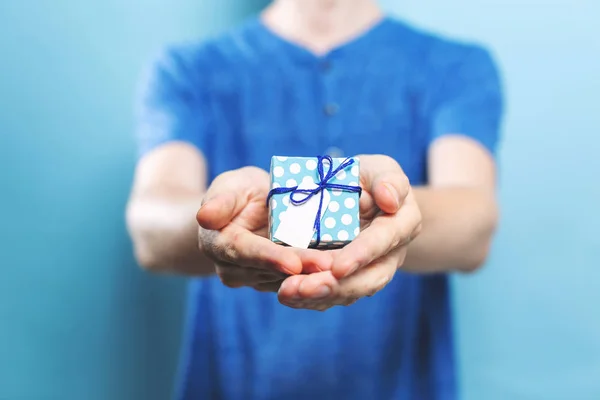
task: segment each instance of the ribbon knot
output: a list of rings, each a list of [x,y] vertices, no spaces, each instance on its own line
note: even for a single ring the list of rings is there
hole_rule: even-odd
[[[300,205],[304,203],[314,196],[320,193],[319,207],[315,217],[314,228],[317,234],[316,242],[313,247],[317,247],[321,239],[321,220],[323,200],[323,191],[329,189],[336,189],[344,191],[357,193],[361,196],[362,190],[360,186],[346,185],[329,182],[335,177],[337,173],[347,168],[356,161],[351,158],[346,158],[337,168],[333,169],[333,159],[329,155],[317,157],[318,182],[316,182],[316,187],[310,189],[304,188],[299,188],[299,186],[273,188],[269,193],[267,197],[267,207],[270,200],[274,195],[290,193],[290,202],[294,205]],[[329,162],[327,173],[325,173],[325,161]],[[294,198],[299,195],[303,197],[300,198]]]

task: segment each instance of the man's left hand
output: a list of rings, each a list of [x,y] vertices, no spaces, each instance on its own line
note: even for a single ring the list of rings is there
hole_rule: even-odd
[[[397,270],[403,263],[406,256],[408,244],[417,236],[421,228],[421,214],[413,194],[409,181],[399,164],[390,157],[381,155],[360,156],[361,170],[361,186],[363,190],[360,201],[361,231],[357,238],[342,249],[332,251],[333,262],[331,270],[305,275],[289,276],[282,284],[278,294],[281,303],[294,308],[314,309],[322,311],[337,305],[350,305],[362,297],[371,296],[381,290],[391,281]]]

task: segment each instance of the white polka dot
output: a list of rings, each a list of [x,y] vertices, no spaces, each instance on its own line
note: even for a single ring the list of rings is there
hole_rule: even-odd
[[[290,198],[289,195],[285,195],[282,200],[282,202],[286,207],[289,206],[290,202]]]
[[[308,176],[307,176],[303,178],[302,183],[304,184],[308,184],[315,185],[314,179],[312,177]]]
[[[273,182],[272,184],[272,188],[278,188],[282,186],[277,182]]]
[[[299,164],[298,163],[294,163],[292,164],[291,164],[289,169],[292,174],[298,174],[301,170],[301,168]]]
[[[351,167],[351,173],[353,176],[358,177],[359,175],[359,167],[356,165]]]
[[[332,189],[332,194],[335,196],[340,196],[342,194],[342,190],[340,189]]]
[[[360,229],[358,226],[356,229],[355,227],[354,233],[355,237],[359,235],[360,231]]]
[[[283,167],[279,166],[276,166],[273,170],[273,175],[276,177],[281,177],[283,176],[285,171],[284,171]]]
[[[351,182],[347,185],[354,186],[359,186],[357,182],[353,181]]]
[[[339,203],[335,201],[331,201],[328,207],[329,211],[333,212],[337,212],[338,211],[340,207]]]
[[[348,239],[349,237],[349,236],[348,232],[344,230],[340,230],[338,233],[337,238],[340,240],[344,240],[344,241]]]
[[[294,187],[298,185],[296,180],[292,179],[288,179],[286,182],[286,187],[291,188],[289,187]]]
[[[273,199],[275,198],[271,199],[271,208],[272,210],[276,209],[277,205],[277,203],[275,199]]]
[[[336,224],[336,220],[334,218],[330,217],[326,218],[324,223],[326,227],[330,229],[334,228]]]
[[[330,234],[325,234],[321,236],[321,241],[326,242],[330,242],[334,239],[333,238]]]
[[[344,225],[348,225],[352,223],[352,216],[348,214],[344,214],[341,219],[341,220]]]
[[[317,165],[317,164],[316,160],[312,159],[310,159],[306,161],[306,168],[311,171],[316,169]]]
[[[336,178],[342,180],[346,178],[346,172],[344,170],[340,170],[336,175]]]
[[[344,203],[345,207],[351,209],[355,207],[356,203],[354,199],[352,198],[346,198],[344,201]]]
[[[282,223],[285,220],[286,216],[286,212],[281,212],[279,215],[279,219]]]
[[[276,159],[281,162],[285,162],[288,158],[289,157],[283,156],[277,156]]]

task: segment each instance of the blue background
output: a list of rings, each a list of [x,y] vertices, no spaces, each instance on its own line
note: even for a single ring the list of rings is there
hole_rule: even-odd
[[[490,45],[501,65],[506,84],[508,109],[500,158],[502,222],[489,264],[479,275],[455,280],[455,302],[458,320],[458,343],[462,361],[461,372],[465,400],[519,400],[523,399],[558,400],[600,400],[600,233],[600,155],[600,25],[600,3],[596,0],[454,0],[450,1],[412,0],[394,10],[422,25],[445,33],[478,40]]]
[[[164,399],[170,395],[182,322],[183,280],[150,276],[136,270],[122,217],[134,165],[131,102],[140,67],[164,43],[212,33],[241,19],[266,1],[232,0],[133,0],[129,1],[7,0],[0,1],[0,211],[0,399],[18,400],[63,399]],[[573,399],[600,399],[600,234],[600,187],[597,176],[600,171],[600,101],[600,29],[597,24],[600,6],[596,0],[422,0],[388,1],[381,2],[389,9],[425,27],[456,36],[483,41],[493,49],[505,75],[509,106],[500,158],[503,219],[490,262],[482,274],[454,279],[457,328],[464,398],[468,400]]]

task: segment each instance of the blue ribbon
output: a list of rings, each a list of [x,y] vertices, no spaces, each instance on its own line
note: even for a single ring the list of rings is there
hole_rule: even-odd
[[[355,159],[349,158],[345,159],[336,169],[333,169],[333,161],[331,156],[317,156],[317,165],[319,182],[316,182],[317,187],[310,189],[299,189],[298,186],[290,187],[282,187],[271,189],[267,197],[267,207],[273,195],[290,193],[290,202],[295,205],[301,205],[307,201],[316,194],[320,194],[319,207],[315,218],[314,227],[317,233],[315,248],[319,245],[321,238],[321,219],[323,199],[323,190],[328,189],[336,189],[351,192],[358,193],[360,198],[362,191],[361,186],[343,185],[329,182],[340,171],[345,169],[354,163]],[[329,164],[329,169],[325,175],[324,163],[326,160]],[[298,199],[293,196],[304,195],[304,197]]]

